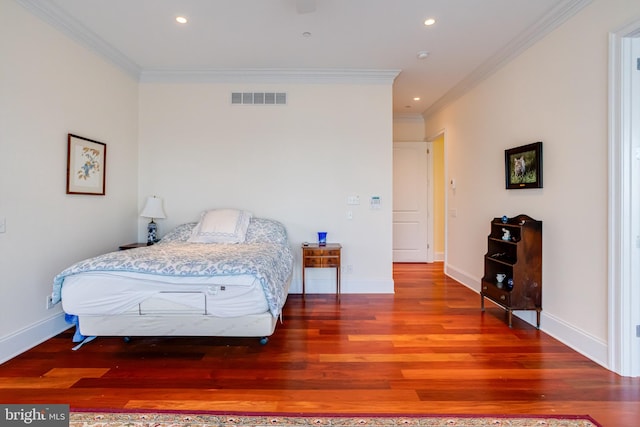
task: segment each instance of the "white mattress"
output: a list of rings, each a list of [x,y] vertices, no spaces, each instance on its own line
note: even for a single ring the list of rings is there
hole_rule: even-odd
[[[112,315],[126,313],[145,315],[155,314],[170,315],[198,314],[222,317],[234,317],[252,314],[260,314],[268,311],[268,305],[261,285],[257,279],[250,275],[235,275],[212,277],[175,277],[123,272],[90,272],[67,277],[62,288],[62,304],[65,312],[77,315]]]

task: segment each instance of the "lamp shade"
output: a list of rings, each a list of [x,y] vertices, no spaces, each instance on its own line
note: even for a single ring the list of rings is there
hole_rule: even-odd
[[[154,219],[161,219],[166,218],[166,216],[163,208],[162,199],[154,196],[147,198],[145,205],[140,215],[142,217]]]

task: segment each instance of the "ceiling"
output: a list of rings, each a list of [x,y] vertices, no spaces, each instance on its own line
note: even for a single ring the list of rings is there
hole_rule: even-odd
[[[587,4],[591,0],[47,0],[16,0],[21,4],[105,56],[138,78],[145,72],[174,71],[206,72],[244,70],[349,70],[399,72],[393,84],[393,115],[418,115],[441,107],[536,41]],[[176,23],[177,15],[188,18],[187,24]],[[435,24],[425,27],[424,20],[430,17],[436,20]],[[417,58],[420,51],[429,52],[425,59]]]

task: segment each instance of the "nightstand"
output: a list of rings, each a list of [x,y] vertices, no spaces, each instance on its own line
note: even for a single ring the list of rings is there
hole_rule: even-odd
[[[125,250],[148,246],[148,244],[146,243],[131,243],[127,244],[119,246],[119,250]]]
[[[336,268],[336,296],[340,298],[340,277],[341,255],[341,245],[337,243],[327,243],[326,245],[312,244],[302,244],[302,287],[303,299],[305,295],[305,272],[306,268]]]

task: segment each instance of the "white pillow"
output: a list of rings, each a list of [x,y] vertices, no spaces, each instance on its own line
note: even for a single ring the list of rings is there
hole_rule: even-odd
[[[252,216],[250,212],[234,209],[216,209],[203,212],[200,221],[193,230],[188,242],[197,243],[243,243],[246,237],[246,233]]]

